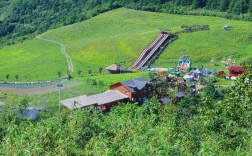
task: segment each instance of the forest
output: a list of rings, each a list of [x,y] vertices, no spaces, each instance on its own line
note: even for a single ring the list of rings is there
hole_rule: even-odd
[[[39,34],[48,30],[82,21],[90,18],[106,11],[121,7],[124,7],[141,10],[179,14],[205,15],[210,16],[218,16],[231,19],[252,21],[252,0],[222,0],[218,1],[212,0],[88,0],[84,1],[80,0],[2,0],[0,3],[0,46],[11,44],[30,38],[34,37],[34,35]]]
[[[22,115],[29,101],[29,97],[25,97],[16,105],[7,105],[1,108],[0,113],[0,155],[250,155],[252,142],[251,118],[252,110],[252,83],[251,66],[245,66],[245,73],[237,80],[232,88],[216,88],[211,82],[206,86],[200,94],[189,95],[177,103],[172,103],[163,105],[154,97],[140,106],[136,104],[123,104],[113,107],[110,112],[101,112],[91,108],[86,110],[62,110],[54,109],[41,111],[39,117],[36,121],[30,120],[20,120],[19,116],[12,110],[14,109]]]

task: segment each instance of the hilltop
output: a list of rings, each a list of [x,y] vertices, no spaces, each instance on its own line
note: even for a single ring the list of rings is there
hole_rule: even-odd
[[[252,2],[247,0],[224,0],[220,1],[206,0],[175,0],[169,1],[165,0],[149,0],[145,1],[139,0],[103,0],[99,1],[95,0],[48,0],[44,1],[24,0],[2,0],[0,3],[0,46],[19,42],[36,34],[39,34],[48,30],[86,20],[92,17],[112,9],[123,7],[139,10],[162,12],[174,14],[184,14],[199,15],[216,16],[231,19],[237,19],[251,21],[252,19],[251,12],[252,14]]]
[[[143,49],[147,47],[159,33],[159,28],[168,28],[173,32],[181,31],[181,25],[209,25],[210,31],[203,31],[186,34],[180,34],[179,39],[167,47],[153,66],[171,67],[176,66],[178,58],[184,54],[189,54],[192,59],[195,66],[202,65],[207,68],[210,64],[211,57],[216,57],[216,64],[220,64],[221,57],[227,57],[231,56],[236,59],[237,64],[251,59],[251,51],[252,47],[251,40],[252,33],[250,30],[251,26],[250,22],[230,20],[216,17],[191,16],[187,15],[175,15],[142,11],[138,11],[124,8],[120,8],[112,11],[110,11],[82,22],[52,30],[40,35],[40,37],[56,41],[62,43],[66,48],[67,52],[73,60],[74,72],[75,77],[77,70],[82,70],[83,74],[87,74],[88,69],[91,69],[94,74],[98,73],[98,68],[102,66],[105,73],[105,68],[115,62],[126,62],[122,65],[127,67],[134,62]],[[2,67],[0,67],[1,79],[4,80],[7,73],[11,75],[10,79],[14,80],[14,74],[20,74],[20,80],[30,80],[57,79],[57,70],[66,73],[67,68],[66,59],[61,53],[61,47],[58,45],[35,38],[35,39],[19,44],[12,46],[6,47],[0,51]],[[223,31],[223,25],[230,25],[234,27],[229,31]],[[223,69],[221,65],[212,68]]]

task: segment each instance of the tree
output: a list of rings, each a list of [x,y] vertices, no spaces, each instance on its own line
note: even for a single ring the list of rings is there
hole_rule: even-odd
[[[10,74],[6,74],[6,78],[7,82],[10,76]]]
[[[17,74],[15,76],[17,82],[19,78],[19,75]]]
[[[192,7],[195,9],[199,8],[203,8],[206,4],[206,0],[193,0]]]
[[[252,14],[252,0],[250,0],[249,3],[248,9],[248,13]]]
[[[103,67],[99,67],[99,72],[101,75],[103,68]]]
[[[20,113],[21,117],[25,116],[26,114],[26,110],[28,107],[28,103],[29,105],[30,100],[28,96],[26,96],[22,99],[21,100],[18,106],[18,113]]]
[[[88,75],[92,75],[92,70],[90,68],[88,71]]]
[[[73,78],[71,74],[68,74],[68,80],[71,80]]]
[[[61,76],[61,72],[59,71],[58,70],[57,74],[60,80]]]
[[[81,76],[82,70],[78,70],[77,73],[80,77],[80,74]]]
[[[219,10],[222,11],[226,11],[228,7],[229,4],[228,0],[222,0],[220,3]]]

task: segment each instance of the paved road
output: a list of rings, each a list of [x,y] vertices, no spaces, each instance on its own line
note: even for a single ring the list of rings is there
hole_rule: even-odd
[[[66,57],[68,68],[68,70],[71,74],[74,70],[72,60],[70,56],[69,55],[66,50],[65,45],[57,41],[51,40],[44,38],[43,38],[39,36],[37,36],[38,39],[49,42],[56,44],[61,46],[61,50],[62,54]]]

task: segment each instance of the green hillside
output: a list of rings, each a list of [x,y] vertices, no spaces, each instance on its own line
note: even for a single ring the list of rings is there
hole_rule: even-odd
[[[0,81],[6,80],[5,78],[6,74],[10,74],[9,80],[13,81],[16,80],[15,75],[18,74],[19,76],[19,80],[23,81],[42,80],[55,79],[58,77],[56,73],[60,70],[66,69],[67,69],[67,64],[65,59],[61,53],[59,46],[54,44],[36,39],[34,39],[14,46],[6,47],[0,51],[0,56],[1,60],[0,65]]]
[[[188,16],[172,15],[123,9],[118,9],[101,15],[85,22],[57,29],[43,34],[44,37],[60,41],[67,45],[68,49],[78,68],[84,68],[103,66],[107,66],[115,62],[124,61],[126,66],[129,66],[137,57],[143,48],[149,45],[158,33],[161,27],[169,28],[174,32],[179,31],[181,25],[209,25],[211,30],[203,32],[197,32],[190,34],[183,34],[179,36],[179,40],[175,42],[169,47],[165,51],[155,65],[164,66],[174,66],[177,62],[178,57],[184,53],[190,54],[195,63],[207,65],[210,61],[211,57],[216,57],[219,61],[225,56],[234,56],[237,60],[238,63],[248,58],[251,54],[250,50],[252,45],[250,43],[252,33],[250,32],[250,28],[252,25],[250,22],[234,21],[220,18],[208,17]],[[232,25],[234,28],[230,31],[224,31],[222,27],[225,25]],[[175,61],[169,59],[171,58],[177,60]]]
[[[168,28],[175,32],[180,30],[181,25],[210,25],[210,31],[204,31],[187,34],[183,34],[179,35],[179,39],[167,48],[153,66],[172,67],[176,65],[179,57],[184,54],[189,54],[192,59],[195,66],[203,64],[206,67],[210,67],[210,61],[213,56],[217,58],[218,65],[223,56],[227,57],[231,56],[236,59],[238,64],[252,56],[252,43],[251,45],[252,33],[250,30],[252,25],[251,22],[236,21],[213,17],[178,15],[172,15],[168,14],[139,11],[121,8],[100,15],[83,22],[49,31],[41,35],[41,37],[60,42],[64,44],[69,55],[72,57],[74,66],[74,76],[77,76],[76,71],[81,69],[85,75],[88,69],[92,69],[93,73],[98,73],[98,68],[102,65],[104,73],[106,67],[115,62],[125,62],[124,66],[130,66],[144,48],[148,46],[159,33],[159,28]],[[38,73],[40,79],[54,78],[57,77],[56,71],[65,72],[67,69],[64,56],[61,53],[58,45],[48,43],[44,41],[41,41],[37,40],[28,41],[21,44],[0,50],[1,58],[1,64],[9,64],[8,68],[4,66],[0,66],[1,78],[5,78],[5,73],[9,73],[13,74],[19,71],[29,71],[30,78],[36,80]],[[25,58],[33,61],[23,61],[20,67],[20,61],[28,51],[30,55]],[[235,27],[229,31],[224,31],[222,27],[225,25],[230,25]],[[40,67],[37,62],[43,60],[47,61]],[[40,51],[46,51],[47,55],[41,55]],[[225,67],[219,66],[213,68],[223,68]],[[32,64],[32,68],[26,68]],[[15,59],[12,58],[15,53]],[[18,66],[20,70],[16,70]],[[54,59],[60,59],[57,61]]]

